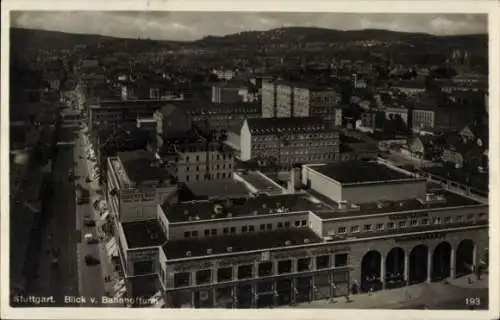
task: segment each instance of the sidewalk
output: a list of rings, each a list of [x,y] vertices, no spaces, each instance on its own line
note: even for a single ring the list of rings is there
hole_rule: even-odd
[[[114,287],[119,280],[118,274],[115,270],[107,251],[106,246],[108,239],[106,239],[98,227],[101,216],[99,209],[97,209],[91,204],[91,209],[94,219],[97,223],[96,229],[96,233],[101,240],[97,245],[98,247],[100,261],[100,265],[102,270],[102,279],[106,296],[110,296],[111,297],[114,291]],[[90,198],[91,200],[102,197],[96,192],[101,189],[98,183],[94,178],[87,184],[90,192]],[[91,176],[91,174],[94,163],[86,158],[86,155],[83,160],[87,175]],[[107,307],[124,307],[120,304],[106,304]],[[110,281],[106,282],[105,278],[110,276]],[[88,145],[84,145],[84,148],[88,148]],[[85,155],[84,150],[81,150]]]
[[[317,300],[310,303],[303,303],[292,306],[286,306],[286,308],[327,308],[362,309],[385,308],[395,307],[403,304],[422,295],[425,290],[425,284],[421,285],[417,285],[395,289],[378,291],[371,294],[367,293],[358,294],[354,295],[350,295],[351,302],[347,302],[346,297],[336,297],[333,303],[329,300]]]
[[[345,297],[336,297],[333,303],[329,300],[320,300],[298,304],[293,306],[284,306],[284,308],[322,308],[333,309],[337,308],[348,309],[397,309],[419,304],[427,304],[430,302],[437,304],[448,301],[454,298],[452,293],[458,291],[462,292],[470,289],[475,290],[488,288],[488,276],[484,274],[480,280],[475,280],[475,276],[471,275],[474,280],[470,285],[468,282],[467,276],[451,280],[448,285],[442,282],[430,283],[423,283],[400,288],[375,292],[371,295],[367,293],[352,295],[350,297],[352,301],[348,303]]]

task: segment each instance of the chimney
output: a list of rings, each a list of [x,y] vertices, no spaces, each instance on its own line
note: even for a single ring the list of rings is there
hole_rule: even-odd
[[[187,251],[185,255],[187,256],[185,257],[190,257],[192,253],[190,252],[192,251]]]
[[[213,252],[211,248],[209,250],[208,248],[206,252],[208,253],[206,254],[212,254],[212,252]]]
[[[338,208],[339,210],[343,210],[347,209],[347,203],[348,205],[347,201],[343,200],[342,200],[338,202]]]
[[[228,247],[227,248],[227,252],[232,252],[233,248],[230,246]]]

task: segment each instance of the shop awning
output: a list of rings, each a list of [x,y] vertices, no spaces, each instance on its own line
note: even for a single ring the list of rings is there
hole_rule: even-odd
[[[108,210],[106,210],[101,217],[101,221],[103,221],[107,219],[110,213],[110,211]]]
[[[106,245],[106,249],[108,254],[110,257],[114,256],[118,256],[118,246],[115,238],[113,237]]]

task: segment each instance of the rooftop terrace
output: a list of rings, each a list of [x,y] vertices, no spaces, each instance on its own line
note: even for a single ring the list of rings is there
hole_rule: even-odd
[[[129,248],[136,248],[152,246],[156,246],[163,245],[167,240],[163,230],[159,221],[157,220],[145,220],[147,221],[127,222],[122,223],[122,226],[127,242]]]
[[[292,229],[276,231],[262,232],[238,235],[211,237],[200,239],[195,239],[171,241],[165,244],[163,248],[168,259],[174,259],[185,258],[188,251],[190,251],[192,257],[228,253],[228,247],[231,248],[230,252],[246,252],[256,250],[276,248],[299,245],[306,243],[316,243],[323,240],[308,228],[302,228],[300,229]]]
[[[372,162],[347,162],[345,163],[331,164],[311,167],[318,172],[343,184],[365,183],[374,182],[379,182],[401,180],[412,180],[413,178],[403,173],[391,169],[383,165]]]
[[[265,196],[221,200],[199,201],[187,202],[170,205],[166,203],[161,206],[168,220],[172,223],[179,222],[196,221],[237,217],[242,217],[256,215],[261,215],[282,214],[288,212],[297,212],[313,210],[325,210],[330,208],[320,203],[317,203],[310,199],[310,196],[302,194],[293,194],[291,195]]]

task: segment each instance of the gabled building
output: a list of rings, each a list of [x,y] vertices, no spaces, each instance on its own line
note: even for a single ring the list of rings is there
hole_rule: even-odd
[[[249,119],[244,122],[240,132],[240,136],[241,160],[246,161],[257,158],[273,158],[277,163],[291,165],[299,163],[320,163],[337,161],[339,156],[339,133],[335,128],[324,122],[321,118],[315,117],[305,117],[303,118],[271,118]]]

